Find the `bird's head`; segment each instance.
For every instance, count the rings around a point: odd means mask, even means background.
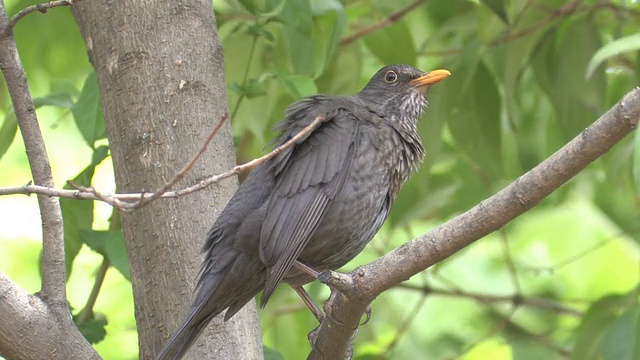
[[[407,65],[388,65],[379,70],[368,83],[357,95],[364,103],[370,105],[373,111],[380,112],[383,116],[398,117],[404,121],[416,122],[427,104],[427,90],[434,84],[448,77],[451,73],[447,70],[436,70],[426,73]]]

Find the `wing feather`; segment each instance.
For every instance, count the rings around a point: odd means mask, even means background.
[[[261,304],[265,304],[277,286],[289,271],[295,261],[309,242],[333,200],[343,187],[356,151],[358,121],[352,117],[344,108],[339,108],[325,114],[327,120],[301,143],[297,144],[290,152],[274,163],[277,178],[274,192],[271,196],[260,236],[260,257],[267,267],[267,276]],[[315,118],[318,113],[311,113],[306,117]]]

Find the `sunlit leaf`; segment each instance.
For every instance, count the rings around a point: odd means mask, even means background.
[[[591,58],[587,67],[586,74],[585,76],[587,79],[591,77],[596,69],[600,65],[609,58],[617,56],[621,54],[640,50],[640,34],[635,34],[617,39],[601,47]]]

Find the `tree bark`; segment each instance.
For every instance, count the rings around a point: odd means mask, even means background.
[[[198,0],[176,1],[127,0],[123,1],[81,1],[72,8],[86,43],[89,57],[97,73],[103,107],[106,130],[109,138],[119,192],[154,191],[169,181],[196,154],[219,119],[228,111],[224,78],[223,57],[211,1]],[[226,181],[192,195],[174,200],[156,201],[136,211],[121,214],[131,270],[141,359],[153,358],[184,316],[191,303],[197,274],[201,261],[200,250],[208,230],[236,188],[236,182]],[[254,302],[224,325],[218,320],[206,331],[189,353],[193,359],[218,358],[262,359],[261,339]],[[224,171],[234,166],[235,155],[229,125],[225,124],[204,155],[186,176],[183,185],[195,183],[203,177]]]

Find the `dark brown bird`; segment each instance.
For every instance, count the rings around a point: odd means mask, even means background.
[[[424,149],[417,131],[417,122],[427,104],[427,89],[451,74],[446,69],[425,73],[407,65],[390,65],[379,70],[359,94],[347,97],[316,95],[291,105],[286,112],[286,117],[276,128],[281,132],[274,144],[281,145],[308,125],[320,114],[327,119],[309,135],[272,159],[256,167],[237,191],[209,232],[204,249],[206,254],[195,300],[185,319],[158,355],[158,359],[180,359],[213,317],[226,310],[225,322],[262,290],[261,306],[265,305],[279,283],[283,280],[296,288],[314,279],[292,266],[296,260],[318,271],[338,269],[355,257],[377,232],[387,217],[398,192],[413,170],[417,169],[424,156]]]

